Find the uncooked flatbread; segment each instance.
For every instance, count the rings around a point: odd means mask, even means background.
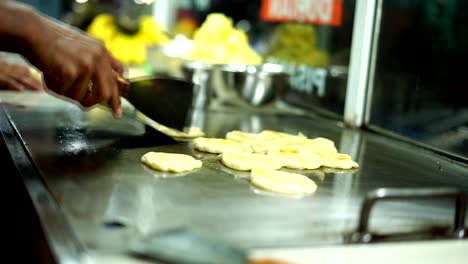
[[[249,171],[255,168],[265,167],[267,168],[280,169],[282,166],[281,161],[275,157],[262,154],[252,153],[232,150],[228,150],[223,152],[220,156],[221,161],[225,166],[235,170],[245,171]]]
[[[290,144],[293,144],[287,139],[273,139],[269,140],[258,140],[254,142],[251,143],[252,150],[256,153],[267,154],[268,152],[271,148],[275,148],[283,146]]]
[[[218,154],[228,150],[236,150],[246,152],[252,152],[250,145],[246,143],[237,142],[225,139],[217,138],[208,138],[200,137],[193,140],[194,147],[198,150],[206,152]]]
[[[258,136],[258,134],[245,132],[237,130],[235,130],[227,133],[225,137],[227,138],[225,139],[231,140],[237,142],[243,142],[248,143],[252,142],[256,140]]]
[[[336,153],[330,153],[326,154],[321,154],[322,165],[326,167],[334,168],[339,169],[348,169],[357,168],[360,166],[356,162],[352,160],[351,156],[347,155],[348,154]]]
[[[299,135],[294,135],[282,132],[275,131],[271,130],[262,130],[258,135],[258,137],[262,140],[273,140],[282,139],[299,140],[305,139],[308,137],[306,137],[301,133],[297,134]]]
[[[308,140],[304,142],[304,144],[314,148],[316,153],[336,153],[338,152],[333,141],[325,138],[319,137],[312,139],[308,139]]]
[[[183,172],[190,171],[194,169],[202,167],[202,162],[188,155],[182,154],[167,153],[157,152],[148,152],[141,157],[141,161],[148,166],[156,170],[167,172]]]
[[[252,147],[253,152],[257,153],[266,154],[270,148],[293,144],[297,144],[303,142],[308,139],[302,134],[295,135],[269,130],[265,130],[257,134],[253,133],[249,133],[236,130],[226,133],[226,138],[233,141],[247,143]]]
[[[321,159],[320,155],[306,148],[301,145],[290,145],[288,146],[283,146],[269,149],[268,156],[272,156],[281,161],[282,166],[287,168],[298,169],[305,169],[307,170],[316,169],[322,166]]]
[[[317,186],[312,180],[305,176],[299,174],[280,171],[272,169],[264,168],[254,168],[251,173],[251,183],[255,186],[259,188],[278,193],[286,194],[291,195],[301,195],[312,194],[317,190]]]
[[[267,154],[276,158],[282,160],[282,167],[296,169],[316,169],[323,166],[340,169],[346,169],[357,168],[358,164],[352,160],[350,156],[342,156],[337,150],[334,141],[321,137],[310,139],[301,133],[294,135],[271,130],[264,130],[259,133],[250,133],[236,130],[226,133],[226,139],[236,142],[250,145],[252,153]],[[234,157],[230,159],[231,164],[235,164],[239,163],[243,165],[236,166],[245,170],[248,166],[244,166],[243,161],[235,162]],[[324,161],[321,160],[325,157]]]

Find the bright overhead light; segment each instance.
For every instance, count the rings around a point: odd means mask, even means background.
[[[133,1],[137,4],[151,4],[155,1],[153,0],[135,0]]]

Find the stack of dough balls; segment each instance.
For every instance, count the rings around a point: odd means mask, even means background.
[[[262,59],[250,46],[248,38],[245,32],[234,28],[232,19],[220,13],[213,13],[208,15],[206,19],[199,29],[194,34],[194,46],[193,53],[186,59],[200,61],[211,64],[260,64]]]
[[[194,141],[194,149],[219,155],[219,159],[225,166],[235,170],[244,171],[250,171],[250,181],[256,187],[270,191],[290,195],[305,195],[314,193],[317,188],[316,184],[309,178],[301,174],[278,171],[282,168],[309,170],[325,167],[341,169],[350,169],[359,167],[349,155],[338,153],[333,141],[319,137],[311,140],[302,134],[294,135],[269,130],[265,130],[259,133],[250,133],[239,131],[232,131],[226,134],[226,139],[198,137]]]

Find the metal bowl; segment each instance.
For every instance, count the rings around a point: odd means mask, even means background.
[[[278,64],[267,63],[260,65],[228,65],[220,66],[221,82],[225,89],[233,91],[242,100],[254,106],[262,106],[276,101],[281,94],[286,88],[288,84],[288,75],[282,66]]]
[[[182,72],[185,79],[195,84],[194,97],[194,108],[204,108],[208,107],[211,99],[213,95],[212,82],[213,70],[213,66],[205,63],[199,62],[187,62],[182,65]]]

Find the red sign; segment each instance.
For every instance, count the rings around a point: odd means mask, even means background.
[[[342,12],[343,7],[342,0],[262,0],[261,13],[261,19],[265,21],[274,22],[303,22],[317,24],[337,26],[341,25],[342,21]]]

